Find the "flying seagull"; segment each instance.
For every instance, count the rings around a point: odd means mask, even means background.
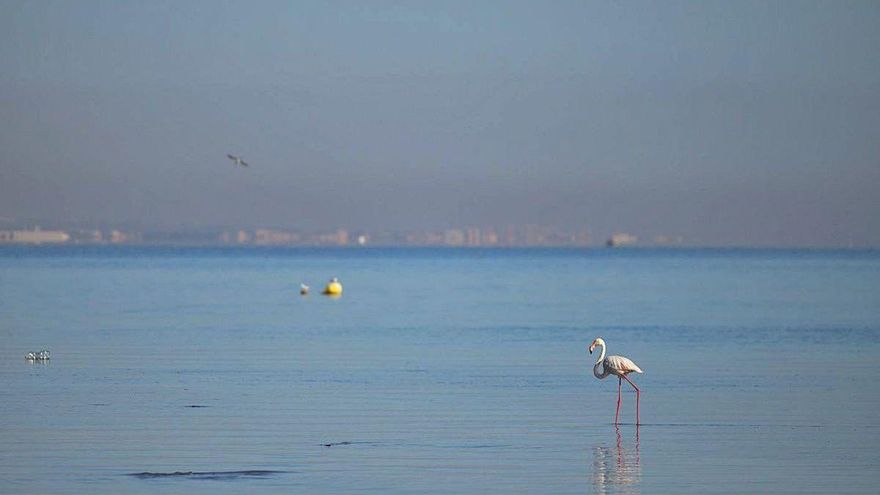
[[[236,155],[227,154],[227,157],[231,160],[237,165],[248,167],[249,165],[248,163],[244,161],[241,157],[235,156]]]

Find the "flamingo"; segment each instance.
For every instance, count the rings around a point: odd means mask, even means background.
[[[619,424],[618,420],[621,401],[621,392],[622,380],[626,380],[635,389],[637,396],[636,425],[640,425],[639,414],[639,406],[640,390],[626,375],[632,372],[639,373],[644,373],[633,361],[626,357],[614,355],[605,357],[606,345],[603,339],[597,337],[588,348],[591,355],[596,347],[601,347],[601,353],[593,368],[594,375],[600,380],[606,378],[610,373],[618,376],[619,381],[617,407],[615,415],[615,425]],[[600,372],[600,365],[602,365],[602,371]]]

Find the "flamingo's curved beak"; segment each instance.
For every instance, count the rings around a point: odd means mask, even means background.
[[[588,350],[591,355],[595,346],[595,344],[591,344],[588,349]]]

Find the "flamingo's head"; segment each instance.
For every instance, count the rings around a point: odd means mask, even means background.
[[[603,339],[597,337],[591,344],[588,349],[590,353],[591,354],[596,347],[600,346],[604,347],[605,343]]]

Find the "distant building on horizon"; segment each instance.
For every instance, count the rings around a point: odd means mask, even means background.
[[[251,240],[252,236],[244,230],[232,231],[234,232],[226,231],[222,232],[218,238],[221,243],[226,244],[248,244]]]
[[[41,230],[40,227],[36,227],[32,230],[22,230],[0,231],[0,243],[37,244],[52,244],[65,243],[70,240],[70,235],[64,231],[56,230]]]
[[[448,246],[460,246],[464,245],[466,239],[465,234],[462,230],[458,229],[449,229],[444,232],[444,244]]]
[[[653,238],[653,243],[658,246],[680,246],[684,244],[685,240],[683,236],[667,235],[658,235]]]
[[[254,234],[253,239],[254,244],[261,245],[281,245],[292,244],[300,240],[298,234],[289,232],[270,229],[257,229]]]
[[[606,247],[622,247],[633,246],[638,242],[638,238],[634,235],[626,233],[614,233],[606,242]]]

